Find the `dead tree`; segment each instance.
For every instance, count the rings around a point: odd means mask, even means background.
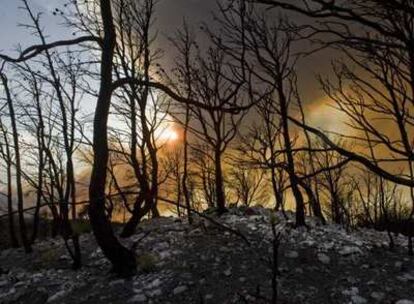
[[[201,199],[204,204],[206,204],[208,208],[215,208],[216,196],[215,178],[214,165],[214,161],[212,157],[212,150],[208,145],[204,144],[200,144],[194,143],[192,146],[190,161],[193,164],[196,183],[195,185],[197,189],[201,194]]]
[[[283,151],[283,145],[281,135],[281,127],[278,113],[273,110],[271,100],[266,98],[261,102],[257,103],[256,108],[256,114],[260,119],[260,123],[255,123],[251,126],[246,134],[241,136],[238,149],[243,156],[242,160],[248,165],[253,168],[259,168],[270,172],[270,177],[275,203],[274,207],[276,211],[284,210],[285,195],[283,190],[286,186],[287,178],[285,172],[285,159]]]
[[[165,153],[162,159],[161,164],[163,168],[166,181],[165,186],[163,189],[165,194],[162,196],[169,198],[176,201],[176,209],[175,211],[178,217],[182,217],[184,213],[182,207],[183,206],[187,206],[182,202],[186,200],[185,199],[183,194],[182,181],[182,177],[184,169],[183,152],[183,148],[180,144],[180,146],[174,147],[170,150],[163,152]]]
[[[27,228],[23,210],[24,208],[23,181],[22,176],[21,157],[20,150],[19,133],[17,125],[17,121],[14,104],[13,98],[9,86],[7,77],[2,73],[0,73],[0,76],[2,83],[6,96],[6,101],[8,109],[8,114],[10,118],[11,129],[12,133],[15,162],[16,179],[15,183],[17,192],[17,201],[19,224],[20,237],[22,242],[22,244],[26,253],[32,253],[32,248],[27,233]]]
[[[152,43],[154,39],[151,35],[150,27],[153,23],[154,1],[150,0],[137,1],[119,0],[116,4],[116,28],[119,39],[116,48],[116,55],[114,69],[118,79],[125,78],[141,79],[142,84],[130,83],[122,88],[126,95],[126,102],[130,108],[126,112],[129,116],[131,133],[130,137],[131,163],[139,185],[140,193],[136,199],[131,217],[122,231],[121,236],[126,237],[132,235],[141,218],[151,211],[154,216],[158,216],[157,205],[158,181],[159,167],[157,142],[155,142],[157,126],[158,122],[163,117],[157,117],[154,122],[155,115],[150,115],[155,111],[159,112],[159,105],[155,104],[155,100],[160,101],[148,85],[150,78],[150,70],[159,55],[157,50],[152,51]],[[142,141],[138,144],[138,132]]]
[[[175,64],[175,78],[181,79],[180,83],[184,92],[186,92],[188,98],[192,98],[193,93],[192,84],[193,86],[192,73],[192,64],[191,60],[193,52],[195,52],[198,47],[194,39],[193,34],[187,23],[183,22],[182,30],[178,31],[175,36],[170,39],[172,43],[175,47],[178,53]],[[191,206],[190,191],[188,183],[189,179],[189,127],[191,119],[190,104],[177,104],[178,108],[184,108],[183,119],[174,119],[183,127],[183,171],[181,179],[182,191],[184,196],[187,215],[190,225],[193,221],[191,211]],[[174,117],[176,113],[169,113]]]
[[[81,266],[81,254],[78,236],[73,231],[69,220],[70,203],[72,207],[72,220],[76,219],[76,185],[73,156],[75,149],[75,124],[77,108],[77,80],[79,68],[79,64],[74,57],[74,53],[68,52],[65,59],[61,56],[54,55],[47,47],[46,37],[41,26],[40,19],[40,15],[36,15],[25,0],[23,0],[24,7],[32,23],[25,26],[36,34],[40,41],[40,45],[44,48],[44,60],[43,65],[47,70],[47,75],[43,75],[41,71],[33,72],[26,65],[26,71],[33,80],[33,75],[43,79],[50,89],[50,93],[56,103],[51,110],[56,112],[59,116],[59,132],[61,137],[64,160],[64,165],[59,165],[60,160],[53,156],[51,151],[44,147],[45,136],[43,120],[40,118],[38,126],[39,127],[37,137],[39,141],[39,167],[44,167],[44,153],[47,153],[50,161],[53,166],[56,177],[61,176],[60,172],[65,172],[61,181],[55,180],[60,185],[56,188],[59,199],[58,203],[60,216],[60,232],[64,239],[70,254],[73,259],[73,267],[76,269]],[[42,188],[42,184],[39,184],[38,191],[38,200],[40,200]],[[73,244],[73,252],[70,248],[68,242],[70,239]],[[39,98],[39,92],[34,90],[35,99]],[[40,183],[42,178],[43,173],[39,172]],[[37,104],[36,108],[38,112],[41,106]],[[58,170],[57,167],[62,167],[63,170]],[[54,136],[52,133],[47,135]]]
[[[6,171],[7,203],[8,220],[8,224],[10,239],[12,247],[17,248],[19,245],[18,240],[16,235],[14,219],[15,219],[13,208],[13,190],[12,173],[13,161],[11,151],[9,135],[8,131],[2,121],[1,116],[0,117],[0,130],[1,134],[0,149],[0,155],[4,162],[5,163]]]
[[[255,203],[261,205],[266,205],[269,199],[268,190],[268,185],[266,179],[266,171],[259,169],[254,169],[249,166],[242,165],[240,162],[233,162],[230,164],[234,167],[230,169],[229,175],[228,188],[233,191],[234,197],[234,202],[233,204],[237,206],[239,203],[243,206],[248,207]]]
[[[414,212],[414,189],[412,127],[414,122],[412,117],[414,84],[414,45],[412,35],[414,22],[413,5],[410,1],[382,1],[376,0],[368,1],[356,0],[340,2],[321,0],[310,0],[295,4],[288,1],[266,0],[254,0],[256,2],[282,8],[302,14],[312,18],[326,20],[324,24],[308,26],[309,31],[307,36],[327,47],[334,46],[341,50],[347,59],[334,65],[335,80],[322,80],[326,94],[335,102],[339,110],[347,115],[351,124],[355,127],[356,135],[351,137],[357,144],[366,144],[366,136],[362,133],[367,131],[376,149],[382,149],[381,155],[376,163],[369,154],[352,151],[336,144],[322,131],[299,122],[293,118],[289,119],[294,123],[319,136],[323,141],[342,155],[360,163],[383,178],[408,187],[412,198],[412,211],[408,220],[413,222]],[[397,163],[404,165],[404,172],[397,172],[386,165]],[[409,253],[413,255],[412,242],[412,235],[409,235]],[[389,135],[390,129],[396,131]],[[381,124],[377,121],[388,121]],[[351,70],[350,63],[355,67]]]
[[[402,231],[393,231],[393,225],[396,223],[403,223],[403,212],[398,207],[403,205],[404,203],[398,193],[400,192],[397,184],[393,184],[376,175],[369,171],[360,174],[352,178],[351,186],[353,187],[361,205],[361,209],[358,214],[354,215],[357,226],[368,227],[386,231],[389,239],[389,248],[394,249],[394,238],[392,233],[397,233]]]
[[[37,237],[40,217],[40,211],[44,194],[43,191],[45,165],[47,161],[45,150],[45,129],[43,108],[40,101],[42,97],[41,89],[42,83],[36,76],[26,62],[21,70],[17,65],[15,67],[20,79],[16,80],[22,89],[22,94],[30,101],[21,105],[21,122],[27,132],[35,138],[35,144],[31,145],[28,141],[24,143],[27,148],[28,145],[28,154],[32,154],[32,161],[29,161],[36,167],[34,175],[37,176],[32,180],[36,180],[36,184],[32,185],[36,194],[35,207],[33,218],[32,234],[30,238],[31,243],[34,243]]]
[[[241,86],[237,81],[237,77],[232,79],[231,71],[228,66],[227,57],[223,51],[219,48],[209,47],[205,54],[198,53],[197,60],[183,58],[183,62],[193,62],[194,64],[188,72],[191,76],[191,95],[205,105],[203,108],[195,106],[191,106],[189,110],[194,118],[193,123],[188,125],[188,129],[195,137],[209,146],[212,151],[211,157],[214,163],[215,205],[220,215],[226,211],[226,201],[224,185],[223,158],[227,148],[236,135],[241,122],[246,112],[235,114],[223,111],[222,108],[227,104],[237,105],[243,102],[243,98],[239,91]]]
[[[115,272],[122,275],[130,275],[136,272],[136,264],[135,255],[130,251],[121,245],[114,235],[111,225],[105,213],[105,189],[108,158],[109,158],[107,131],[107,123],[111,101],[112,91],[112,82],[113,62],[116,43],[116,34],[112,12],[111,1],[107,0],[102,0],[99,2],[101,16],[103,24],[103,41],[101,58],[100,86],[95,114],[93,141],[94,159],[91,180],[89,189],[90,195],[89,215],[95,236],[99,245],[105,254],[112,262]]]
[[[327,192],[330,203],[330,213],[332,221],[337,224],[343,224],[345,220],[344,213],[345,215],[345,207],[342,202],[345,198],[346,185],[345,176],[346,165],[333,168],[337,164],[343,161],[342,157],[334,151],[330,151],[327,146],[322,143],[322,149],[327,151],[318,153],[313,159],[316,159],[316,163],[321,170],[318,180],[319,185]],[[332,168],[327,170],[322,170],[325,168]]]
[[[250,71],[253,76],[252,89],[255,85],[254,82],[260,81],[267,85],[268,95],[270,96],[274,111],[280,115],[281,136],[286,160],[286,171],[289,177],[290,185],[296,204],[296,223],[298,226],[305,225],[305,215],[303,194],[300,189],[300,181],[297,174],[295,166],[292,130],[289,125],[289,108],[295,100],[295,95],[296,89],[295,85],[294,70],[295,59],[291,53],[296,33],[284,28],[289,26],[285,21],[280,20],[275,24],[269,24],[264,17],[251,17],[249,21],[247,36],[244,41],[251,54],[252,62],[250,65]]]

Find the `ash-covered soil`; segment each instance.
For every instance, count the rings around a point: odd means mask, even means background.
[[[120,303],[170,303],[174,304],[195,303],[268,303],[272,293],[271,284],[272,269],[268,262],[272,252],[272,236],[270,223],[271,211],[259,207],[250,209],[249,216],[236,209],[215,220],[244,234],[248,240],[249,244],[236,235],[217,226],[204,219],[197,219],[195,225],[189,225],[186,221],[173,218],[161,218],[142,222],[133,238],[121,241],[130,248],[135,248],[140,266],[138,275],[130,279],[120,279],[110,273],[110,265],[96,245],[92,234],[81,235],[84,265],[80,271],[73,271],[70,267],[71,262],[63,242],[58,239],[43,241],[35,245],[33,254],[25,255],[21,249],[8,249],[0,252],[0,303]],[[395,238],[396,246],[392,251],[388,249],[387,233],[363,229],[348,232],[341,227],[333,225],[319,226],[316,220],[308,218],[309,228],[291,229],[281,214],[277,214],[280,229],[285,231],[279,252],[279,268],[278,279],[279,303],[385,303],[414,304],[414,259],[406,254],[406,239],[401,236]]]

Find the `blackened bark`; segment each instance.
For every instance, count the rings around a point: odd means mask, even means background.
[[[44,150],[44,131],[43,114],[41,109],[40,100],[40,93],[38,90],[37,84],[35,81],[35,88],[36,110],[38,118],[38,123],[36,135],[37,135],[37,140],[38,158],[39,160],[37,176],[38,175],[37,181],[36,198],[36,206],[34,214],[33,223],[33,229],[31,237],[31,243],[33,244],[37,237],[39,225],[40,207],[42,202],[43,180],[43,176],[45,167]]]
[[[275,204],[275,211],[279,211],[279,210],[283,209],[283,194],[279,188],[277,183],[277,179],[275,169],[273,168],[271,168],[271,179],[272,187],[274,194],[276,203]]]
[[[125,238],[129,237],[133,235],[137,226],[141,220],[148,212],[151,208],[151,204],[144,204],[147,206],[141,207],[145,200],[145,195],[141,194],[137,197],[132,214],[130,218],[125,225],[120,235],[120,237]]]
[[[302,194],[298,186],[298,182],[295,170],[294,157],[293,159],[292,146],[289,132],[288,119],[288,106],[286,97],[283,90],[283,84],[281,79],[278,84],[278,90],[280,107],[280,111],[282,123],[282,134],[286,152],[287,166],[287,171],[289,178],[291,186],[292,191],[296,202],[296,226],[305,226],[305,221],[304,202]]]
[[[107,258],[112,262],[114,272],[122,276],[130,276],[136,273],[136,261],[134,253],[122,246],[115,236],[110,222],[106,216],[105,211],[105,191],[108,157],[109,157],[107,131],[107,124],[111,100],[112,90],[112,68],[116,35],[113,20],[112,9],[110,0],[100,0],[101,14],[104,30],[104,41],[102,46],[101,65],[101,80],[95,115],[94,125],[93,140],[94,159],[91,180],[89,190],[90,201],[89,210],[89,215],[92,228],[98,244]]]
[[[3,134],[4,146],[6,147],[0,147],[0,151],[6,163],[6,167],[7,189],[7,200],[8,220],[8,224],[11,246],[17,248],[19,245],[15,230],[14,218],[13,203],[12,177],[12,162],[9,141],[8,136],[6,131],[0,121],[0,126]]]
[[[217,212],[219,215],[223,214],[227,212],[226,205],[226,200],[224,190],[224,183],[222,167],[221,160],[221,152],[219,148],[216,148],[214,162],[215,160],[215,180],[216,200]]]
[[[184,129],[183,141],[184,147],[184,158],[182,182],[182,189],[184,196],[187,213],[189,224],[193,224],[193,220],[191,212],[191,205],[189,191],[187,183],[188,179],[188,129],[190,118],[189,106],[186,106],[186,115]]]
[[[24,215],[24,204],[23,193],[22,176],[20,155],[20,151],[19,136],[17,128],[16,119],[13,102],[10,91],[8,85],[8,81],[5,75],[1,74],[2,82],[5,90],[9,112],[12,128],[12,133],[15,156],[16,178],[17,197],[18,213],[19,222],[20,235],[23,246],[26,253],[31,253],[32,249],[29,240],[27,236],[27,229],[25,220]]]
[[[301,185],[305,191],[308,197],[310,206],[312,211],[314,215],[320,219],[322,224],[324,225],[326,224],[326,220],[322,212],[321,206],[315,195],[312,190],[311,187],[304,182],[302,182]]]
[[[52,202],[50,206],[50,208],[52,215],[52,221],[51,232],[51,236],[52,238],[56,238],[58,236],[59,232],[60,221],[58,211],[52,200]]]
[[[12,247],[17,248],[19,245],[15,230],[14,220],[14,216],[12,200],[12,183],[11,166],[7,164],[7,197],[8,215],[9,229],[10,239]]]

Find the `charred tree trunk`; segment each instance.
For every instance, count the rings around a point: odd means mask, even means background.
[[[332,209],[332,218],[333,222],[337,224],[341,224],[342,223],[341,208],[340,203],[341,205],[340,200],[337,193],[333,192],[335,193],[332,193],[331,201]]]
[[[39,121],[37,129],[37,136],[38,156],[39,160],[38,169],[38,173],[36,195],[36,207],[33,220],[33,230],[31,238],[31,243],[34,243],[37,237],[39,224],[39,218],[40,208],[42,200],[43,182],[43,176],[45,167],[44,150],[44,130],[43,117],[39,100],[39,92],[36,92],[36,108]],[[35,89],[37,90],[37,86]]]
[[[219,148],[216,148],[214,161],[215,169],[215,180],[216,200],[217,212],[219,215],[223,214],[227,211],[226,206],[226,202],[224,190],[224,183],[222,167],[221,160],[221,152]]]
[[[283,196],[277,185],[277,180],[275,170],[273,167],[271,170],[271,178],[272,188],[275,198],[276,203],[275,204],[275,211],[279,211],[279,210],[283,209]]]
[[[301,185],[305,191],[308,197],[310,206],[312,211],[314,215],[320,219],[322,224],[324,225],[326,224],[326,220],[322,212],[321,206],[315,195],[312,190],[311,187],[304,182],[301,182]]]
[[[120,235],[123,239],[129,237],[133,235],[137,226],[143,217],[148,214],[151,209],[153,205],[152,195],[149,192],[148,187],[144,189],[142,189],[135,202],[131,217],[127,222],[122,231]]]
[[[187,213],[189,224],[193,224],[193,220],[191,212],[191,205],[189,191],[187,183],[188,179],[188,128],[190,117],[189,107],[187,105],[186,108],[186,115],[184,129],[183,141],[184,145],[184,161],[183,168],[182,185],[182,189],[184,196]]]
[[[160,217],[160,215],[157,204],[157,200],[159,187],[158,182],[158,163],[157,152],[154,148],[153,145],[150,150],[151,160],[152,164],[151,183],[150,197],[149,198],[151,201],[151,207],[152,217],[155,218]]]
[[[106,257],[110,260],[113,266],[113,271],[122,276],[129,276],[136,273],[136,262],[134,253],[122,246],[114,235],[111,225],[105,214],[105,199],[106,169],[109,157],[107,131],[107,124],[111,100],[112,90],[112,68],[115,44],[116,44],[116,34],[113,21],[112,9],[110,0],[100,0],[101,13],[104,29],[104,39],[102,47],[101,64],[101,80],[95,115],[93,140],[94,160],[89,191],[90,198],[89,215],[94,234],[98,243]]]
[[[11,246],[17,248],[19,245],[18,240],[16,234],[14,220],[13,200],[12,179],[12,162],[9,142],[8,135],[0,120],[0,125],[3,137],[4,143],[4,149],[0,145],[0,151],[3,157],[6,164],[7,193],[7,202],[8,220],[8,224]]]
[[[141,108],[141,121],[144,141],[145,141],[149,152],[151,163],[151,183],[150,196],[148,199],[152,200],[151,211],[153,217],[159,217],[160,215],[157,207],[158,185],[158,170],[159,168],[156,144],[152,140],[152,136],[151,132],[148,127],[147,120],[147,101],[150,93],[148,85],[145,85],[144,90],[142,101],[143,105]],[[146,84],[150,81],[150,67],[151,63],[150,54],[150,40],[149,35],[150,27],[149,29],[151,17],[148,17],[146,21],[147,21],[144,27],[144,33],[143,37],[144,41],[144,78]],[[151,11],[147,12],[150,13]]]
[[[279,98],[280,106],[280,111],[282,123],[282,134],[286,152],[287,166],[287,173],[288,173],[292,191],[296,202],[296,226],[305,226],[305,217],[304,202],[302,194],[299,188],[298,183],[297,177],[295,171],[295,167],[289,130],[288,121],[288,106],[287,102],[286,97],[283,91],[283,85],[282,80],[279,80],[278,89]]]
[[[73,253],[73,263],[72,265],[73,269],[79,269],[82,265],[82,256],[80,244],[79,239],[79,235],[71,229],[72,237],[71,237],[73,245],[74,252]],[[72,221],[75,221],[77,217],[76,210],[76,184],[74,174],[73,174],[70,181],[71,185],[71,190],[72,212]],[[72,172],[73,170],[73,166],[72,159],[70,159]]]
[[[322,211],[321,204],[319,196],[319,187],[318,182],[315,177],[314,185],[314,189],[312,189],[312,178],[309,182],[309,185],[302,181],[302,185],[306,192],[309,200],[310,206],[315,216],[319,218],[324,226],[326,224],[326,220],[324,216]],[[314,156],[311,151],[312,147],[312,142],[309,133],[310,132],[304,131],[309,150],[308,154],[309,164],[311,168],[313,174],[316,170],[315,167]],[[298,98],[298,104],[302,118],[302,122],[305,123],[305,112],[303,108],[302,102],[300,98]]]
[[[36,206],[33,219],[33,229],[30,242],[33,244],[35,241],[37,237],[39,225],[39,221],[40,209],[42,198],[42,192],[43,176],[44,164],[43,160],[43,156],[40,156],[39,160],[38,173],[38,187],[36,191]],[[39,155],[43,153],[39,148]]]
[[[31,245],[27,236],[27,229],[25,220],[24,215],[24,201],[23,196],[22,173],[21,166],[20,151],[19,136],[17,128],[16,119],[13,102],[10,91],[8,85],[8,81],[5,75],[1,74],[2,82],[5,90],[9,112],[12,128],[13,143],[14,147],[15,155],[16,180],[18,211],[20,235],[23,246],[26,253],[31,253],[32,251]]]
[[[158,190],[158,185],[150,185],[149,182],[148,175],[145,170],[146,166],[145,161],[143,161],[142,172],[140,168],[136,153],[137,153],[137,145],[136,138],[132,137],[131,156],[131,160],[135,175],[139,183],[140,189],[139,193],[136,199],[133,207],[132,214],[123,229],[120,235],[123,239],[129,237],[133,235],[137,226],[143,217],[151,211],[157,215],[158,211],[154,206],[154,200],[157,194]],[[155,171],[152,168],[152,179],[156,171],[158,175],[158,164],[156,161],[155,165],[156,165]],[[131,135],[136,136],[136,131],[133,131]],[[141,153],[145,158],[145,153],[141,149]],[[134,122],[135,118],[131,121]]]
[[[14,219],[13,205],[12,194],[12,180],[11,171],[11,167],[8,163],[7,168],[7,199],[8,215],[9,232],[10,236],[11,246],[15,248],[19,247],[18,239],[17,239],[15,230]]]
[[[52,238],[56,238],[57,237],[59,233],[59,229],[60,223],[59,214],[57,209],[52,200],[50,207],[51,212],[52,216],[51,236]]]

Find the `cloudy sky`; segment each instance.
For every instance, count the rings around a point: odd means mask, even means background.
[[[165,42],[160,44],[166,49],[165,54],[168,60],[169,53],[165,37],[170,36],[179,28],[182,23],[184,18],[195,27],[202,22],[209,24],[212,20],[211,15],[217,6],[215,0],[159,0],[156,11],[156,26],[159,31],[159,39]],[[5,52],[11,54],[20,43],[23,48],[34,42],[34,38],[27,30],[18,25],[27,22],[27,16],[24,10],[18,8],[22,5],[20,0],[0,0],[1,5],[0,16],[0,52]],[[307,104],[318,103],[323,98],[317,82],[314,77],[318,74],[328,74],[330,69],[330,63],[334,58],[329,53],[324,55],[318,54],[299,62],[299,80],[304,99]],[[56,39],[62,39],[65,35],[70,33],[60,24],[61,18],[52,15],[51,13],[55,7],[60,7],[68,0],[28,0],[34,11],[41,11],[44,13],[42,17],[42,23],[48,36],[49,41]]]

